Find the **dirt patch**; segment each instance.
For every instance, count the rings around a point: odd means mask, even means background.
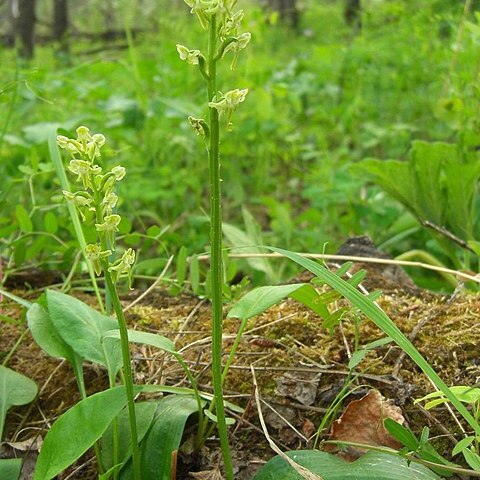
[[[272,454],[259,427],[251,373],[253,364],[263,403],[262,407],[271,436],[284,449],[304,448],[312,445],[312,438],[330,405],[349,377],[348,363],[354,345],[354,328],[348,314],[332,335],[322,326],[322,319],[292,300],[285,300],[249,322],[225,385],[228,400],[245,407],[245,414],[230,431],[237,479],[249,479]],[[387,285],[379,270],[370,268],[366,283],[369,289],[388,287],[378,303],[449,385],[474,385],[480,376],[477,346],[480,342],[480,302],[477,296],[465,294],[454,297],[436,295],[404,285]],[[4,439],[17,442],[39,435],[44,436],[50,424],[80,398],[73,374],[66,363],[49,358],[38,348],[25,328],[24,311],[4,298],[2,314],[12,319],[12,323],[2,323],[0,355],[9,355],[22,333],[23,338],[9,358],[8,366],[36,380],[41,392],[37,400],[29,406],[10,410]],[[437,443],[446,455],[453,448],[452,440],[460,430],[444,407],[427,413],[412,400],[432,391],[432,386],[411,360],[404,357],[398,347],[384,346],[368,354],[357,370],[358,375],[350,387],[355,389],[344,404],[363,395],[371,385],[401,408],[408,425],[418,434],[426,424],[440,439]],[[210,311],[208,302],[187,294],[171,297],[164,291],[158,289],[126,312],[130,327],[162,334],[173,340],[194,372],[202,389],[211,392],[209,347]],[[180,367],[174,360],[151,347],[134,347],[133,356],[136,382],[188,386],[187,381]],[[196,458],[186,456],[180,459],[187,463],[177,478],[190,478],[187,472],[211,469],[218,461],[218,444],[213,438]],[[90,394],[107,387],[106,372],[95,366],[85,364],[86,385]],[[365,317],[360,323],[360,343],[364,345],[385,335]],[[82,459],[84,466],[74,474],[69,470],[69,479],[93,480],[97,476],[91,454]],[[239,326],[239,320],[226,318],[224,350],[226,356]],[[122,299],[126,308],[141,292],[133,291]],[[326,438],[331,422],[327,422],[319,437]],[[78,294],[80,299],[95,304],[93,297]],[[26,297],[26,292],[16,291],[16,295]]]

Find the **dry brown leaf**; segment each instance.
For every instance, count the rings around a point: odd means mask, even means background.
[[[212,470],[203,471],[194,473],[190,472],[190,474],[193,479],[204,480],[223,480],[223,478],[219,469],[217,468],[216,468]]]
[[[394,405],[391,400],[386,400],[378,390],[370,390],[368,394],[358,400],[354,400],[348,404],[344,412],[339,419],[335,421],[331,429],[330,440],[336,440],[375,446],[384,446],[396,449],[401,448],[401,444],[392,437],[385,428],[383,423],[386,418],[390,418],[401,424],[405,422],[400,408]],[[341,456],[347,460],[352,461],[365,453],[364,449],[349,446],[345,452],[342,448]],[[338,451],[338,447],[331,444],[327,444],[325,450],[330,451]]]

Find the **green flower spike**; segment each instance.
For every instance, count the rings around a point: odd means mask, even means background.
[[[98,277],[102,271],[101,260],[108,257],[112,254],[111,250],[102,251],[100,244],[88,244],[85,248],[85,255],[88,260],[91,261],[96,274]]]
[[[123,274],[127,274],[130,290],[132,287],[132,266],[135,261],[135,252],[132,248],[128,248],[123,254],[121,258],[114,262],[108,269],[109,272],[111,272],[115,282],[119,280],[117,279]]]

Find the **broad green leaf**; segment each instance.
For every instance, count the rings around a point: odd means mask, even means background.
[[[128,336],[129,342],[139,343],[152,346],[173,354],[177,354],[174,343],[169,339],[163,336],[156,334],[134,330],[128,330]],[[113,338],[120,339],[120,332],[118,329],[106,331],[103,335],[103,338]]]
[[[33,380],[4,366],[0,365],[0,440],[2,437],[5,419],[8,409],[14,406],[19,406],[27,404],[34,400],[37,394],[38,390],[37,386]]]
[[[36,343],[49,355],[55,358],[64,358],[69,362],[75,374],[79,387],[83,390],[84,383],[83,372],[83,359],[75,351],[62,337],[53,323],[48,312],[45,307],[46,305],[46,299],[43,294],[40,299],[29,307],[26,315],[29,329]]]
[[[222,227],[222,231],[228,243],[232,245],[232,253],[242,253],[247,246],[250,253],[261,253],[265,250],[257,246],[263,243],[257,234],[252,236],[235,226],[228,223],[223,223]],[[252,269],[263,272],[266,274],[268,280],[275,282],[276,276],[272,268],[269,260],[264,258],[257,258],[254,257],[245,259]],[[247,219],[249,214],[246,217],[244,211],[244,220],[248,223]],[[250,225],[250,234],[253,230]]]
[[[300,450],[286,453],[292,460],[313,472],[319,474],[325,480],[437,480],[441,478],[422,465],[409,463],[399,456],[376,452],[369,452],[354,462],[350,463],[327,453],[316,450]],[[286,461],[277,456],[271,460],[255,475],[253,480],[302,480],[302,476],[295,471]]]
[[[478,162],[473,164],[463,164],[457,158],[445,163],[445,173],[448,180],[446,183],[446,189],[448,197],[447,202],[447,212],[448,224],[453,233],[466,241],[474,238],[474,227],[473,222],[475,219],[476,198],[480,172],[480,165]]]
[[[106,331],[116,329],[118,325],[116,320],[101,314],[81,301],[71,296],[51,290],[47,290],[46,295],[48,312],[54,326],[65,342],[81,357],[104,366],[114,373],[118,372],[122,364],[120,345],[118,341],[112,339],[102,343],[102,337]]]
[[[267,309],[306,285],[302,283],[303,284],[296,284],[259,287],[249,292],[233,305],[228,314],[228,317],[238,318],[242,320],[246,320],[263,312]]]
[[[33,224],[28,213],[22,205],[18,204],[17,205],[15,209],[15,215],[17,219],[20,229],[25,233],[31,233],[33,230]]]
[[[410,153],[410,159],[409,166],[412,173],[412,179],[414,187],[415,200],[415,207],[421,214],[420,218],[432,221],[438,225],[443,225],[446,211],[446,196],[441,178],[441,174],[446,161],[457,157],[457,149],[456,145],[439,142],[432,143],[421,141],[414,141]]]
[[[37,462],[34,475],[34,480],[50,480],[60,473],[75,461],[84,453],[100,438],[112,421],[126,405],[127,401],[125,387],[119,386],[93,395],[80,401],[57,419],[48,432],[43,443]],[[142,387],[134,387],[135,393],[139,393]]]
[[[81,362],[81,359],[70,346],[60,335],[52,322],[47,310],[44,307],[45,303],[43,300],[42,304],[38,303],[32,304],[28,310],[26,315],[29,329],[37,344],[49,355],[55,358],[63,358],[68,360],[72,364]]]
[[[189,416],[197,411],[197,403],[195,399],[191,397],[171,395],[166,397],[159,402],[157,411],[155,415],[154,422],[141,444],[141,472],[142,480],[171,480],[171,459],[172,453],[179,448],[186,422]],[[120,476],[120,480],[131,480],[133,477],[130,461],[126,468],[122,469]]]
[[[22,467],[22,458],[13,458],[11,459],[0,459],[0,479],[11,480],[16,480],[19,478]]]
[[[313,273],[321,280],[340,293],[388,335],[420,368],[432,381],[438,389],[442,391],[472,428],[478,436],[480,434],[480,425],[450,390],[447,385],[443,382],[431,366],[421,355],[395,324],[378,306],[348,283],[314,261],[292,252],[277,248],[269,247],[270,250],[281,254],[297,263]]]
[[[123,466],[131,456],[131,434],[128,409],[124,408],[120,413],[117,418],[118,438],[119,442],[118,449],[118,460]],[[135,404],[138,442],[141,442],[148,430],[153,420],[157,406],[157,402],[141,402]],[[101,449],[101,454],[103,466],[108,470],[114,467],[113,460],[113,429],[112,424],[107,428],[100,441]]]

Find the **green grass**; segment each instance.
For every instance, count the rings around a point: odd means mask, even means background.
[[[222,141],[222,162],[225,220],[242,228],[241,205],[252,212],[261,226],[265,242],[297,250],[321,251],[326,241],[330,252],[349,235],[368,233],[379,244],[415,225],[400,205],[349,172],[348,165],[367,157],[404,158],[413,139],[450,140],[457,129],[450,119],[437,113],[446,80],[451,77],[452,95],[462,95],[472,83],[476,45],[467,31],[454,70],[450,75],[451,51],[463,6],[452,7],[450,2],[419,1],[414,9],[408,1],[372,2],[364,13],[362,35],[354,36],[342,23],[342,1],[307,1],[300,35],[279,24],[269,24],[269,14],[249,6],[245,29],[252,31],[252,42],[235,73],[222,66],[220,90],[228,90],[232,84],[251,89],[247,100],[236,114],[235,130]],[[203,252],[208,241],[207,206],[204,156],[185,118],[202,114],[197,107],[203,100],[202,79],[181,65],[174,46],[178,41],[195,49],[201,36],[179,2],[179,8],[158,8],[159,31],[142,34],[134,40],[134,51],[112,50],[94,54],[84,53],[100,44],[75,41],[70,68],[56,62],[51,46],[39,46],[34,61],[19,66],[16,99],[11,89],[2,96],[0,120],[4,123],[10,102],[15,99],[14,111],[1,150],[0,175],[0,248],[9,256],[15,246],[18,266],[30,262],[67,269],[71,258],[69,221],[49,159],[43,122],[54,122],[66,127],[70,135],[78,124],[86,124],[94,131],[103,131],[109,140],[108,160],[126,166],[129,180],[122,187],[122,215],[130,219],[132,231],[156,233],[166,228],[161,239],[140,241],[141,258],[165,257],[184,245],[192,252]],[[34,232],[45,232],[45,213],[51,209],[59,219],[56,234],[67,245],[40,243],[37,236],[19,237],[20,228],[14,210],[19,202],[31,215]],[[428,237],[421,231],[389,244],[389,250],[394,254],[424,243]],[[14,52],[3,50],[1,88],[15,78]],[[87,29],[86,19],[76,19],[77,27]],[[32,176],[30,188],[25,179],[25,171]],[[130,225],[125,222],[123,233],[128,234]],[[131,244],[139,238],[130,235]]]

